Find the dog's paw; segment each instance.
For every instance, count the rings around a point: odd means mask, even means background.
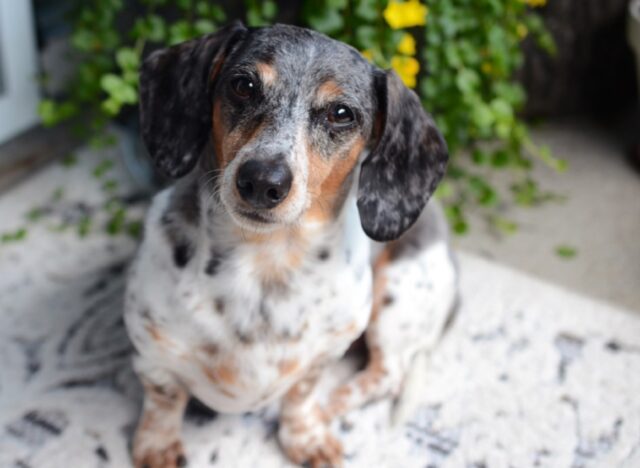
[[[327,468],[342,467],[343,451],[341,443],[332,435],[327,431],[322,438],[314,439],[305,443],[293,444],[284,447],[285,452],[292,462],[299,464],[307,464],[313,468]]]
[[[331,433],[325,415],[317,408],[312,415],[306,414],[296,418],[288,418],[281,422],[279,433],[279,439],[284,451],[290,460],[298,464],[308,464],[313,468],[342,467],[343,451],[341,443]]]
[[[151,447],[134,447],[133,458],[135,468],[179,468],[187,466],[187,462],[182,445],[178,440],[163,448]]]

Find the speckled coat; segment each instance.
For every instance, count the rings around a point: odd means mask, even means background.
[[[342,448],[329,431],[329,421],[377,397],[397,396],[415,355],[437,343],[455,298],[456,273],[448,245],[446,223],[437,204],[424,205],[443,174],[446,161],[446,145],[414,94],[405,88],[395,74],[383,72],[367,63],[351,48],[310,31],[286,26],[249,30],[237,24],[205,38],[154,53],[145,63],[141,77],[143,137],[157,166],[169,176],[184,177],[155,197],[146,220],[144,241],[130,271],[124,317],[137,353],[134,365],[145,387],[144,409],[134,441],[134,461],[137,466],[179,466],[186,460],[180,441],[180,422],[189,394],[218,411],[236,413],[255,410],[276,399],[283,401],[279,438],[287,455],[297,463],[340,465]],[[260,207],[239,193],[238,170],[245,162],[276,159],[291,172],[291,186],[276,206]],[[312,391],[324,367],[339,358],[363,332],[369,352],[368,366],[333,392],[326,405],[320,405]]]

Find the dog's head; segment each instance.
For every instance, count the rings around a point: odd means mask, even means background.
[[[358,191],[358,205],[363,229],[375,240],[394,240],[415,221],[444,173],[448,156],[445,142],[429,116],[425,113],[416,94],[405,87],[394,72],[382,70],[370,64],[353,48],[306,29],[283,25],[249,30],[237,22],[213,34],[153,53],[143,64],[140,81],[142,134],[150,154],[159,170],[169,177],[178,178],[193,170],[199,158],[204,170],[215,170],[217,191],[226,210],[241,227],[264,231],[306,219],[324,221],[337,215],[350,188],[354,170],[361,161]],[[203,151],[210,141],[214,149],[213,155]]]

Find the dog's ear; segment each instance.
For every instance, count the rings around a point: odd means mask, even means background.
[[[157,168],[166,176],[174,178],[183,176],[192,169],[209,138],[212,126],[212,103],[213,81],[221,67],[226,54],[248,31],[240,22],[236,22],[211,34],[164,49],[152,53],[142,64],[140,75],[140,113],[142,137],[149,153]]]
[[[431,118],[424,110],[417,95],[406,87],[395,72],[375,69],[374,74],[374,91],[378,104],[377,124],[372,137],[375,141],[370,152],[361,165],[357,204],[363,229],[370,238],[379,241],[395,240],[415,222],[445,172],[448,156],[446,143]]]

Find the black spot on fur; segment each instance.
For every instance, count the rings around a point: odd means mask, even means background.
[[[345,433],[347,433],[352,431],[354,426],[351,422],[346,420],[342,420],[340,424],[340,430]]]
[[[199,182],[197,178],[190,178],[181,183],[176,184],[172,198],[170,202],[170,210],[181,218],[184,222],[193,226],[198,226],[200,222],[200,209]]]
[[[214,299],[214,307],[217,313],[219,314],[223,314],[225,310],[225,303],[223,299],[219,297]]]
[[[211,422],[217,418],[218,413],[203,403],[195,397],[191,397],[188,402],[185,412],[185,418],[198,426],[202,426]]]
[[[205,273],[210,276],[214,276],[217,272],[224,257],[222,253],[218,252],[219,251],[211,250],[211,255],[206,265],[205,269]]]
[[[253,343],[254,339],[249,335],[245,333],[240,330],[235,330],[235,335],[239,341],[243,344],[248,345],[252,343]]]
[[[394,303],[395,300],[393,296],[389,295],[385,295],[382,301],[383,306],[388,306]]]
[[[612,352],[617,352],[621,350],[621,347],[619,343],[615,341],[611,340],[613,341],[610,341],[605,344],[606,349]]]
[[[266,325],[270,324],[271,319],[270,317],[269,310],[264,301],[263,300],[260,304],[259,309],[259,314],[262,318],[264,322]]]
[[[173,255],[173,259],[175,264],[178,268],[184,268],[192,257],[193,253],[193,248],[188,244],[179,244],[174,247]]]
[[[109,461],[109,457],[107,452],[103,446],[98,446],[94,451],[97,456],[103,461],[107,462]]]
[[[322,261],[325,261],[329,259],[331,254],[328,248],[323,248],[319,251],[318,255],[318,259]]]

